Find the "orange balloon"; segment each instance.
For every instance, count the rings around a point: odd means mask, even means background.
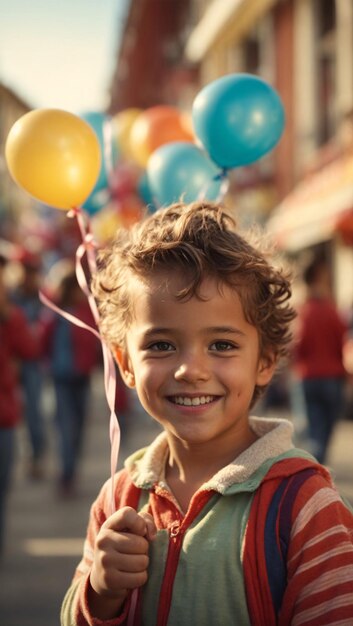
[[[131,128],[130,135],[130,149],[135,159],[140,166],[145,168],[150,156],[157,148],[166,143],[177,141],[194,141],[194,136],[192,132],[185,123],[185,114],[171,106],[161,105],[150,108],[141,113],[136,119]]]
[[[101,159],[100,147],[96,134],[87,122],[71,113],[57,109],[37,109],[26,114],[17,120],[11,129],[6,142],[5,153],[9,171],[16,183],[39,201],[54,207],[66,210],[82,205],[90,194],[99,175]]]

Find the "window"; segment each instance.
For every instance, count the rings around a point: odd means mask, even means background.
[[[334,0],[316,0],[316,4],[315,8],[316,14],[317,63],[317,94],[318,104],[317,108],[318,116],[318,142],[320,146],[325,143],[333,136],[335,129],[335,111],[334,107],[335,97],[335,74],[336,58],[335,47],[336,25],[336,12]]]

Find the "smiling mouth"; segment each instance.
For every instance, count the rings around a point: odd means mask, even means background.
[[[196,397],[184,396],[169,396],[168,399],[174,404],[182,406],[197,406],[209,404],[216,400],[218,396],[205,395],[201,395]]]

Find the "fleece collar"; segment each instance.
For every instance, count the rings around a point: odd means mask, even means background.
[[[286,419],[250,417],[249,422],[252,429],[259,438],[247,449],[243,452],[231,463],[220,470],[206,483],[202,486],[202,490],[212,490],[222,494],[237,491],[247,483],[247,488],[255,489],[271,465],[280,458],[294,455],[295,450],[292,441],[293,425]],[[164,473],[165,464],[168,453],[168,446],[166,432],[161,432],[149,447],[138,451],[129,457],[125,462],[125,466],[130,475],[132,480],[137,487],[149,490],[154,485],[159,482]],[[305,453],[299,454],[306,457]]]

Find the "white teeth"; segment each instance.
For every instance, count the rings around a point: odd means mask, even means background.
[[[197,406],[205,404],[207,404],[213,401],[214,397],[212,396],[208,396],[192,397],[194,398],[178,396],[173,398],[173,401],[175,404],[187,406]]]

